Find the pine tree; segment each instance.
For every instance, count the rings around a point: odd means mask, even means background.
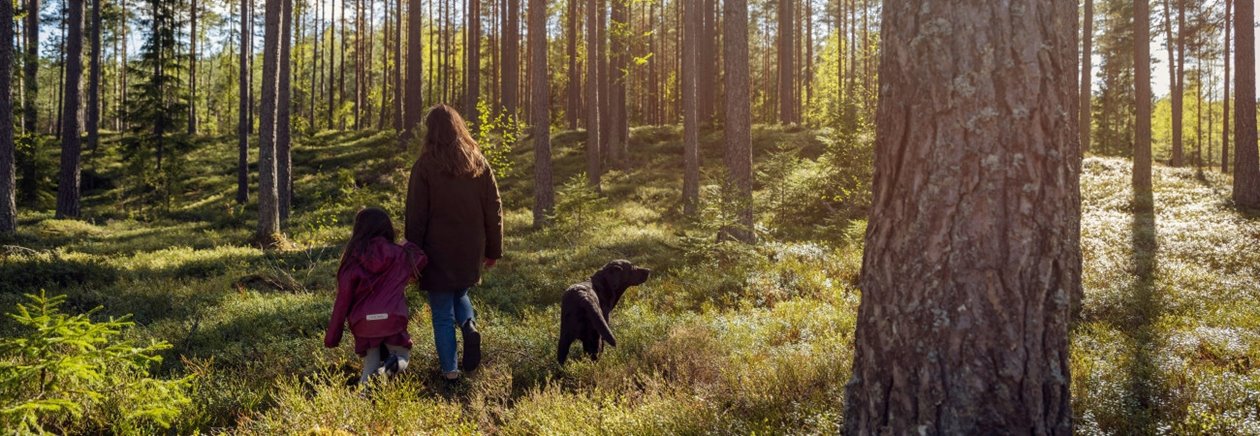
[[[684,9],[683,50],[681,72],[683,79],[682,87],[684,135],[684,167],[683,194],[684,216],[695,217],[698,209],[699,199],[699,135],[698,88],[698,47],[701,36],[701,5],[697,2],[687,4]]]
[[[753,184],[751,141],[751,114],[748,35],[748,9],[746,0],[727,0],[723,10],[723,56],[725,67],[725,130],[726,150],[724,157],[728,174],[728,189],[724,190],[733,197],[727,203],[734,206],[735,224],[723,229],[724,236],[747,243],[754,243]]]
[[[0,74],[0,120],[6,120],[0,123],[0,234],[15,233],[17,224],[16,193],[16,174],[12,90],[12,74]],[[0,26],[0,71],[9,72],[13,69],[15,35],[13,26]],[[14,19],[13,1],[1,1],[0,6],[0,23],[12,23]]]
[[[551,159],[550,130],[550,79],[547,67],[548,62],[547,19],[546,0],[530,0],[528,6],[528,32],[531,57],[529,62],[531,98],[532,109],[530,110],[532,131],[534,143],[534,191],[533,224],[536,228],[544,226],[555,205]]]
[[[65,77],[63,91],[63,103],[61,107],[61,138],[62,144],[60,174],[57,195],[56,218],[76,218],[80,216],[81,129],[79,119],[80,95],[80,82],[83,68],[82,61],[83,0],[68,0],[67,22],[68,30],[65,43],[66,55],[65,62]]]
[[[1257,148],[1257,133],[1256,110],[1254,0],[1236,0],[1235,29],[1236,34],[1235,63],[1236,74],[1235,85],[1235,164],[1232,198],[1238,206],[1246,208],[1260,208],[1260,154]]]

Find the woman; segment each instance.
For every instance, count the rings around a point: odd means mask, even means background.
[[[421,155],[412,168],[406,201],[405,238],[420,246],[431,260],[421,274],[418,286],[427,293],[433,316],[434,337],[442,373],[447,380],[456,380],[461,376],[456,361],[456,336],[454,330],[458,324],[464,343],[463,371],[473,371],[481,361],[480,336],[475,327],[473,310],[467,294],[470,288],[480,282],[481,265],[491,268],[503,253],[502,209],[498,188],[489,164],[470,135],[462,117],[451,106],[439,105],[430,110],[426,119],[427,130]]]

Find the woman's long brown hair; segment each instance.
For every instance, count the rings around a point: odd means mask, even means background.
[[[366,208],[357,213],[355,218],[351,237],[342,253],[339,270],[346,268],[351,259],[362,254],[371,240],[377,237],[382,237],[393,243],[397,238],[396,231],[387,212],[378,208]]]
[[[431,160],[445,174],[457,177],[477,177],[486,171],[488,165],[477,144],[469,132],[464,120],[456,110],[444,104],[439,104],[430,110],[426,118],[427,133],[423,144],[422,159]]]

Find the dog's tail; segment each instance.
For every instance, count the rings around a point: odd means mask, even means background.
[[[589,321],[598,332],[602,339],[611,346],[616,346],[616,340],[606,320],[602,315],[602,312],[598,305],[588,301],[588,304],[585,311]]]

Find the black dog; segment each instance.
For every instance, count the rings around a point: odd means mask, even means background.
[[[594,360],[598,359],[598,355],[602,349],[602,342],[606,342],[611,346],[616,346],[616,341],[609,327],[609,315],[628,287],[643,284],[652,272],[648,269],[637,267],[626,260],[613,260],[593,275],[589,281],[573,285],[567,289],[563,295],[561,305],[561,319],[558,358],[559,363],[563,365],[567,358],[571,344],[576,340],[581,340],[586,353]]]

